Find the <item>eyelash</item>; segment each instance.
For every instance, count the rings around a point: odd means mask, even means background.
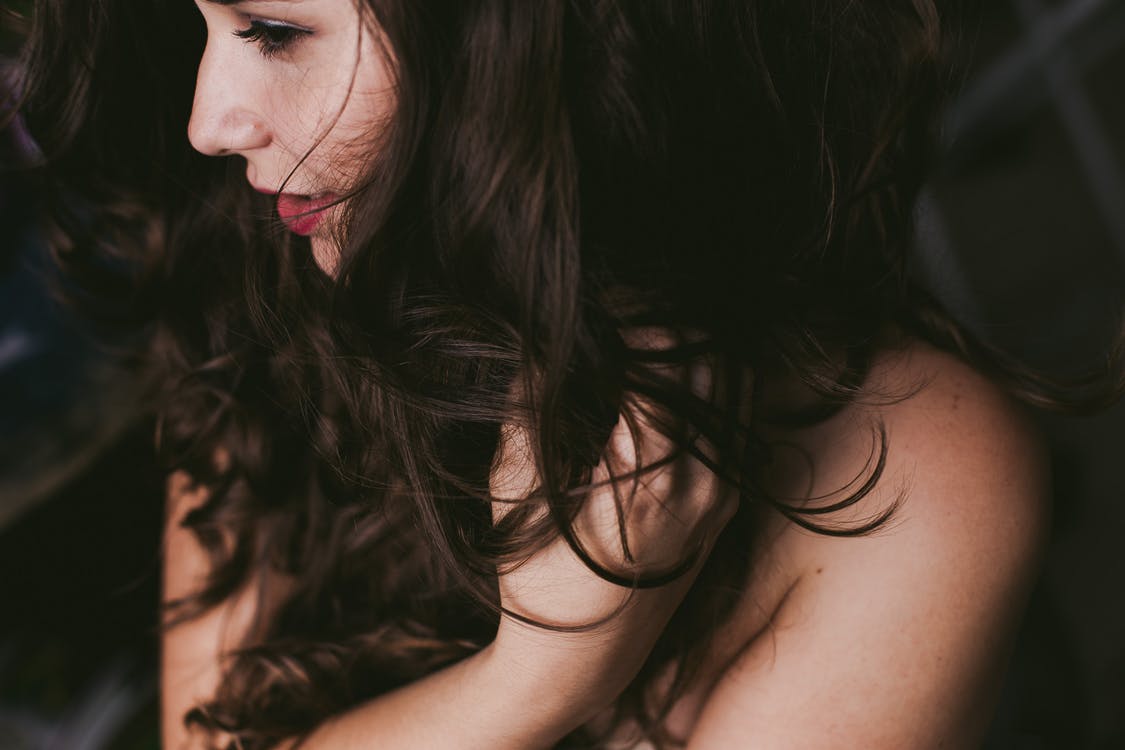
[[[259,20],[250,20],[248,28],[234,31],[233,35],[245,41],[256,43],[262,56],[267,59],[271,59],[287,51],[302,37],[311,34],[309,30],[284,24],[267,22]]]

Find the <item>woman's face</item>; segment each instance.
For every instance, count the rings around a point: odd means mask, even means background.
[[[339,207],[320,209],[354,186],[368,164],[372,143],[391,112],[393,101],[390,73],[381,47],[354,0],[196,0],[207,26],[207,43],[199,68],[188,137],[196,150],[211,156],[237,155],[246,158],[248,185],[261,192],[278,194],[278,214],[291,231],[310,237],[316,262],[329,274],[334,271],[339,254],[331,238],[332,220],[339,215]]]

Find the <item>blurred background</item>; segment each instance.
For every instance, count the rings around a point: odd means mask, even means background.
[[[81,325],[58,310],[44,289],[42,244],[27,224],[35,198],[17,175],[0,170],[0,218],[6,228],[0,249],[0,750],[157,748],[155,696],[157,565],[164,483],[152,461],[152,426],[135,413],[130,379],[115,370]],[[948,305],[980,335],[1050,373],[1073,373],[1098,360],[1125,299],[1125,2],[1118,0],[988,0],[964,42],[968,73],[946,116],[945,159],[918,203],[918,268]],[[987,747],[993,750],[1125,750],[1125,406],[1091,418],[1039,417],[1053,453],[1057,501],[1053,541],[1026,619]],[[26,144],[11,130],[0,138],[0,165]]]

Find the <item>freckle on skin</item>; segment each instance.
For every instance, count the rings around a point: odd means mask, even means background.
[[[823,568],[822,567],[818,567],[816,570],[816,574],[821,574],[823,570]]]

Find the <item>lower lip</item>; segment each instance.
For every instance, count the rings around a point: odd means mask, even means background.
[[[327,209],[333,205],[338,199],[337,195],[328,193],[312,197],[299,196],[290,194],[280,194],[277,199],[277,210],[280,217],[289,230],[299,235],[306,236],[312,235],[326,217]]]

